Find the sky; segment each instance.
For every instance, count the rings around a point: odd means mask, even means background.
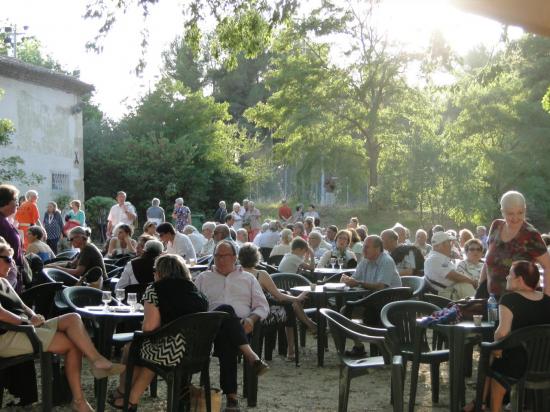
[[[182,0],[161,0],[152,10],[145,23],[150,35],[146,58],[147,66],[142,76],[138,78],[133,72],[141,53],[140,42],[140,31],[143,26],[143,19],[138,10],[131,10],[118,21],[103,42],[104,49],[101,54],[85,51],[86,42],[92,40],[99,27],[98,22],[84,19],[86,0],[0,0],[0,27],[5,26],[6,21],[17,26],[19,32],[24,25],[28,26],[28,35],[34,35],[42,43],[45,52],[61,63],[66,70],[80,69],[80,80],[94,85],[96,91],[93,100],[107,116],[115,120],[120,119],[128,110],[128,106],[133,104],[153,86],[160,73],[162,61],[161,54],[175,37],[183,32]],[[399,40],[412,49],[420,49],[426,46],[433,29],[440,30],[456,52],[463,54],[481,42],[491,49],[498,43],[503,26],[491,20],[459,11],[450,5],[448,0],[386,0],[383,4],[380,15],[380,23],[395,40]],[[512,35],[520,33],[518,28]]]

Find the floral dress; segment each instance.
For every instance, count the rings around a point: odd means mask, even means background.
[[[176,230],[179,232],[183,233],[184,227],[190,223],[191,212],[190,209],[186,206],[182,206],[180,207],[176,207],[174,211],[176,215]]]
[[[533,226],[525,221],[522,226],[514,238],[505,243],[501,238],[502,230],[505,224],[505,220],[497,219],[492,223],[489,235],[488,244],[488,249],[486,257],[487,275],[487,287],[490,294],[501,296],[505,290],[506,278],[509,272],[511,266],[514,261],[522,260],[533,261],[540,256],[547,252],[547,248],[540,234]]]

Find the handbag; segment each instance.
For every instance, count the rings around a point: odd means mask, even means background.
[[[191,412],[207,412],[206,404],[205,391],[203,387],[197,387],[191,384],[189,386],[190,403],[190,407]],[[219,412],[221,408],[222,397],[221,390],[216,388],[210,388],[211,408],[211,412]]]
[[[473,299],[465,298],[467,299],[462,299],[455,302],[454,305],[456,305],[461,314],[462,319],[467,320],[473,320],[473,315],[482,315],[485,319],[487,316],[487,299]]]

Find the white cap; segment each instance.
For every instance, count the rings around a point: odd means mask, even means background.
[[[455,240],[457,239],[445,232],[435,232],[432,237],[431,241],[431,245],[434,246],[438,245],[446,241]]]

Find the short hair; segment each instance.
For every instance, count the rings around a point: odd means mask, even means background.
[[[290,229],[286,228],[281,231],[281,240],[285,243],[289,244],[292,240],[292,232]]]
[[[118,191],[117,194],[117,198],[119,195],[123,195],[126,199],[127,195],[124,191]]]
[[[58,207],[57,203],[54,201],[50,201],[46,204],[49,205],[47,206],[52,205],[54,209],[54,211],[58,211],[59,210]]]
[[[222,199],[219,203],[220,208],[222,204],[225,205],[226,205],[226,202],[223,200]]]
[[[248,231],[246,229],[242,228],[241,228],[237,230],[237,237],[240,233],[240,235],[245,236],[246,241],[248,241]]]
[[[17,202],[17,198],[19,195],[19,190],[14,186],[5,184],[1,184],[3,185],[0,185],[0,207],[3,207],[10,203],[14,198]]]
[[[476,231],[483,230],[485,232],[487,231],[486,227],[481,225],[476,227]]]
[[[181,256],[174,254],[166,254],[160,256],[156,258],[154,267],[157,275],[161,279],[165,278],[169,278],[184,279],[191,280],[191,276],[189,270],[186,265],[184,260]]]
[[[508,191],[501,196],[500,202],[501,210],[509,209],[513,207],[517,207],[526,208],[526,202],[524,196],[520,192],[516,191]]]
[[[70,239],[75,236],[82,236],[86,238],[89,238],[91,234],[91,230],[87,227],[85,228],[81,226],[76,226],[69,231],[69,239]]]
[[[143,227],[143,232],[147,231],[148,228],[152,226],[155,226],[155,229],[157,225],[156,222],[152,221],[146,221]]]
[[[520,260],[512,263],[512,267],[516,276],[523,278],[524,281],[527,286],[533,289],[537,287],[539,283],[540,275],[539,271],[536,265],[530,261]]]
[[[425,234],[423,235],[427,236],[427,232],[423,229],[418,229],[416,232],[415,237],[416,237],[420,234]]]
[[[15,199],[17,201],[19,195],[19,191],[18,190],[15,186],[7,184],[1,184],[0,187],[0,207],[2,207],[8,205],[11,201]]]
[[[542,234],[541,236],[546,246],[550,246],[550,235],[546,234]]]
[[[214,254],[215,256],[217,253],[218,249],[222,246],[227,246],[231,248],[233,255],[233,256],[237,256],[237,250],[236,245],[232,242],[228,240],[222,240],[215,245]]]
[[[240,204],[238,202],[234,202],[233,205],[233,210],[236,206],[240,207]]]
[[[313,227],[314,223],[314,218],[310,216],[309,216],[304,219],[304,224],[306,223],[310,223]]]
[[[278,229],[278,221],[271,221],[269,224],[269,230],[273,232],[276,232]]]
[[[338,233],[339,230],[337,226],[333,225],[331,225],[327,227],[327,230],[330,230],[336,232],[334,233]]]
[[[169,234],[175,235],[176,232],[174,226],[170,223],[168,222],[164,222],[157,226],[157,233],[162,234],[171,233]]]
[[[216,223],[208,221],[209,222],[205,222],[202,226],[202,230],[211,229],[209,230],[214,231],[216,227]]]
[[[443,226],[438,224],[437,224],[435,225],[434,225],[432,229],[432,233],[439,232],[444,232],[445,230]]]
[[[294,224],[294,228],[296,229],[300,229],[301,233],[303,234],[305,231],[305,227],[303,223],[301,222],[297,222]]]
[[[71,205],[74,204],[79,208],[81,207],[81,203],[80,200],[75,199],[70,202]]]
[[[233,215],[230,213],[226,214],[226,215],[224,219],[224,222],[227,223],[232,219],[233,219]]]
[[[194,232],[198,232],[198,230],[192,225],[188,225],[190,224],[186,225],[183,231],[184,234],[190,234]]]
[[[380,233],[380,237],[382,238],[387,235],[388,236],[390,236],[390,238],[396,241],[398,240],[398,234],[392,229],[386,229]]]
[[[184,203],[184,199],[181,197],[177,198],[176,197],[175,203],[179,205],[183,205]]]
[[[342,235],[343,235],[347,236],[348,240],[348,246],[351,242],[352,236],[350,231],[346,229],[342,229],[338,231],[335,237],[335,239],[337,239]]]
[[[28,232],[29,232],[39,240],[43,240],[42,239],[44,236],[44,230],[39,226],[31,226],[30,228],[29,226]]]
[[[223,234],[223,238],[226,238],[230,236],[230,233],[229,228],[227,225],[223,224],[217,224],[214,230],[214,234],[219,233]]]
[[[464,235],[468,237],[466,241],[467,241],[474,238],[474,237],[473,233],[469,230],[465,228],[459,231],[459,240]]]
[[[322,240],[322,235],[317,231],[312,231],[309,235],[309,239],[314,238],[318,238],[316,239]]]
[[[28,190],[25,194],[25,198],[26,200],[30,200],[33,197],[38,197],[38,192],[35,190]]]
[[[383,246],[383,242],[381,237],[377,235],[370,235],[366,237],[364,245],[365,243],[365,246],[368,240],[372,240],[374,242],[374,246],[378,248],[381,252],[382,251],[384,250]]]
[[[143,245],[149,241],[150,240],[157,240],[155,237],[146,233],[143,233],[138,237],[137,242]]]
[[[0,253],[8,252],[10,255],[12,257],[14,252],[11,246],[6,242],[0,242]]]
[[[464,250],[467,252],[469,249],[471,245],[477,245],[481,248],[482,252],[484,248],[482,243],[479,239],[471,238],[473,239],[469,239],[464,245]]]
[[[159,255],[163,252],[164,248],[164,247],[163,243],[155,239],[151,239],[146,242],[145,243],[143,248],[146,253],[153,255]]]
[[[351,217],[350,220],[350,222],[353,222],[357,224],[358,226],[359,222],[359,219],[356,217]]]
[[[308,249],[309,246],[305,240],[299,237],[295,237],[292,241],[291,245],[291,249],[292,251],[297,250],[301,250]]]
[[[243,267],[248,268],[253,268],[259,263],[261,259],[261,255],[258,248],[254,243],[246,242],[239,248],[238,257],[240,263]]]
[[[152,206],[158,207],[160,204],[160,200],[157,198],[153,198],[152,201]]]
[[[368,231],[364,228],[360,226],[356,229],[355,230],[359,236],[361,240],[363,242],[368,235]]]

